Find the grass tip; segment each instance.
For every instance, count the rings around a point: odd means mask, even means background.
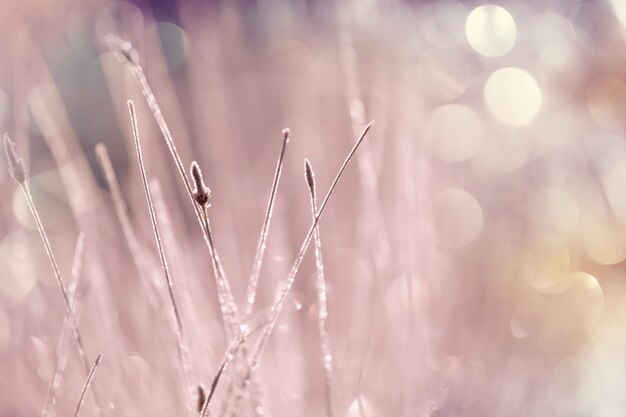
[[[312,194],[315,195],[315,176],[309,160],[305,158],[304,162],[305,168],[305,176],[308,186]]]
[[[208,203],[210,196],[211,192],[209,188],[205,185],[202,174],[199,164],[195,161],[193,161],[190,168],[190,172],[193,179],[194,184],[194,188],[192,192],[195,200],[201,207],[206,207]]]
[[[139,55],[137,50],[132,46],[131,42],[125,40],[116,35],[112,34],[108,34],[104,36],[104,41],[107,46],[114,52],[119,61],[135,65],[139,65]]]
[[[204,404],[206,400],[206,391],[201,383],[198,386],[198,393],[197,410],[199,413],[202,412]]]
[[[291,132],[289,128],[285,128],[282,130],[282,134],[285,141],[288,142],[291,138]]]
[[[17,154],[15,148],[15,144],[5,132],[4,137],[4,147],[7,160],[8,164],[8,171],[11,177],[16,180],[20,184],[24,182],[26,178],[26,170],[23,161]]]

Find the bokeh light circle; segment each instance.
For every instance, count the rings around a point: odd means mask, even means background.
[[[587,415],[594,405],[600,393],[601,387],[595,370],[591,361],[584,357],[569,357],[562,360],[553,370],[547,384],[547,394],[551,404],[554,409],[558,410],[558,415]]]
[[[441,191],[436,195],[433,201],[433,212],[435,220],[436,236],[438,243],[447,248],[454,249],[466,246],[473,242],[479,234],[483,225],[483,212],[481,207],[476,198],[469,193],[461,189],[449,188]]]
[[[487,57],[499,57],[505,55],[513,48],[517,35],[517,30],[515,22],[510,13],[505,9],[499,6],[491,5],[484,5],[476,8],[468,15],[465,26],[466,38],[473,49],[480,54]]]
[[[531,50],[538,58],[537,62],[543,66],[546,70],[550,70],[558,72],[566,69],[570,66],[575,64],[576,56],[574,31],[570,22],[564,17],[556,13],[549,12],[540,14],[533,18],[528,27],[528,43]]]
[[[537,190],[528,198],[528,204],[530,223],[534,235],[539,241],[550,244],[556,244],[565,242],[576,230],[579,224],[580,210],[578,203],[565,189],[557,187],[550,187],[543,190]]]
[[[622,223],[626,223],[626,192],[624,192],[626,177],[626,156],[612,163],[606,163],[602,168],[600,176],[601,182],[606,200],[616,220]]]
[[[610,130],[620,130],[624,125],[624,119],[623,115],[626,110],[626,84],[617,78],[609,77],[600,77],[592,82],[587,89],[587,103],[589,111],[595,122],[601,127]]]
[[[426,136],[432,151],[437,157],[446,162],[456,162],[468,159],[474,155],[483,143],[485,133],[485,129],[482,121],[479,115],[471,108],[463,105],[455,104],[442,106],[436,109],[429,118],[427,124],[427,132]],[[462,132],[458,129],[462,126]]]
[[[568,285],[567,289],[557,296],[561,299],[556,301],[555,305],[560,305],[564,307],[560,311],[560,319],[559,323],[561,328],[571,331],[579,331],[590,328],[596,324],[602,315],[604,308],[604,292],[597,279],[588,273],[579,271],[570,274],[565,278]]]
[[[534,78],[524,70],[514,67],[506,67],[495,71],[489,78],[486,83],[484,90],[484,99],[487,106],[491,113],[500,121],[505,124],[512,126],[522,126],[527,124],[533,120],[537,115],[540,109],[542,101],[542,96],[540,88]]]
[[[566,245],[537,244],[537,245],[527,250],[523,257],[524,258],[522,271],[522,275],[532,288],[543,293],[555,293],[562,292],[567,286],[565,278],[569,270],[571,263],[571,255]]]
[[[465,92],[469,84],[473,68],[471,62],[463,52],[446,50],[433,49],[424,53],[420,58],[417,67],[417,78],[420,89],[433,98],[440,100],[451,100],[459,96]]]

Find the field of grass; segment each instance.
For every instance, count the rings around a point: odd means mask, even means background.
[[[7,0],[0,5],[0,127],[6,132],[0,166],[0,347],[0,417],[61,416],[302,416],[351,417],[570,416],[613,417],[626,410],[626,197],[626,62],[618,52],[626,48],[626,7],[618,0],[534,2],[509,0],[492,5],[467,1],[140,1]]]

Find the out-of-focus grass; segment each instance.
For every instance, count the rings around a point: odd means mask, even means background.
[[[429,2],[266,2],[239,4],[84,2],[3,1],[0,7],[0,126],[11,134],[31,174],[31,189],[64,277],[69,279],[76,237],[85,232],[80,328],[90,356],[104,355],[95,377],[106,416],[138,414],[169,415],[184,412],[182,377],[166,287],[162,278],[129,130],[126,100],[135,100],[147,170],[172,275],[189,346],[193,381],[209,387],[227,347],[210,257],[159,130],[130,73],[104,45],[107,32],[131,41],[140,51],[141,61],[186,166],[196,159],[211,190],[210,220],[215,243],[239,309],[243,307],[284,126],[294,135],[286,156],[250,326],[262,326],[278,286],[284,281],[312,217],[301,163],[306,156],[315,167],[318,191],[324,191],[366,120],[377,121],[354,166],[347,171],[320,224],[328,302],[327,334],[333,357],[333,409],[336,416],[437,415],[612,416],[623,411],[626,284],[624,273],[626,217],[625,64],[619,52],[625,47],[624,7],[619,1],[543,2],[506,1],[495,6],[440,0]],[[55,364],[65,309],[25,201],[0,160],[0,204],[0,415],[26,416],[41,413]],[[319,333],[315,258],[308,254],[256,372],[266,410],[275,416],[325,414],[326,398]],[[139,248],[129,249],[93,149],[101,142],[107,145]],[[86,376],[72,340],[55,413],[73,413]],[[212,402],[212,415],[220,413],[246,370],[238,358],[225,370]],[[95,415],[93,399],[88,393],[80,415]],[[245,343],[253,347],[262,331],[255,331]],[[254,413],[246,397],[241,414]]]

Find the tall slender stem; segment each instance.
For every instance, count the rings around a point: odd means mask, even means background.
[[[324,373],[326,396],[326,411],[328,417],[333,417],[332,374],[332,356],[327,328],[327,316],[328,316],[326,287],[323,261],[322,256],[322,248],[320,230],[319,224],[316,224],[314,233],[316,264],[316,283],[318,302],[318,324],[320,336],[320,343]],[[308,160],[305,160],[305,176],[310,193],[310,197],[312,217],[314,221],[317,215],[317,204],[315,178],[312,168]]]
[[[87,376],[87,380],[86,380],[80,395],[74,414],[74,417],[78,417],[81,408],[83,403],[86,392],[90,385],[94,377],[95,371],[99,364],[103,354],[99,354],[95,361],[93,366]]]
[[[57,390],[60,385],[66,368],[69,351],[69,347],[68,343],[71,332],[71,322],[69,316],[65,318],[61,335],[57,350],[57,356],[54,368],[53,375],[51,379],[42,413],[42,417],[46,417],[50,412],[56,401]],[[72,265],[71,280],[69,292],[71,293],[72,303],[72,311],[77,323],[80,319],[77,304],[81,274],[82,260],[84,252],[84,233],[80,232],[75,247],[74,257]]]
[[[236,307],[230,286],[210,236],[207,235],[203,220],[202,210],[196,203],[193,196],[192,185],[186,174],[185,168],[170,131],[154,94],[139,62],[138,53],[129,42],[123,40],[114,35],[107,35],[106,40],[110,47],[118,56],[122,62],[127,64],[130,71],[137,82],[142,93],[159,127],[178,172],[183,182],[189,198],[194,208],[194,212],[203,232],[203,236],[211,257],[215,259],[219,273],[215,277],[218,287],[219,302],[224,305],[222,311],[236,311]],[[223,318],[231,328],[237,327],[233,317],[230,315]]]
[[[15,150],[15,145],[6,133],[3,142],[8,163],[9,173],[18,183],[23,193],[30,211],[33,217],[54,273],[55,278],[62,294],[67,314],[77,343],[79,355],[86,373],[88,374],[90,369],[90,364],[87,358],[82,338],[77,321],[75,320],[68,292],[61,276],[61,273],[51,248],[49,240],[33,200],[28,184],[28,176],[23,161],[17,154]],[[102,406],[95,385],[93,391],[96,404],[97,414],[102,416]]]
[[[318,212],[303,241],[298,254],[286,279],[282,286],[277,291],[274,302],[270,311],[267,325],[250,359],[249,367],[240,384],[239,388],[239,392],[234,404],[232,415],[237,415],[240,401],[250,381],[250,377],[259,365],[260,358],[276,324],[276,322],[284,306],[285,301],[289,291],[295,280],[296,276],[316,227],[323,213],[325,208],[348,164],[365,138],[368,132],[375,122],[371,121],[364,129],[359,138],[344,160],[319,208]]]
[[[174,294],[174,285],[168,265],[160,232],[152,198],[148,183],[146,172],[141,149],[141,145],[138,131],[136,114],[133,102],[129,99],[128,105],[132,128],[133,135],[142,182],[147,203],[152,227],[155,238],[162,267],[168,290],[176,325],[177,344],[182,365],[187,390],[189,405],[191,405],[194,389],[192,384],[190,375],[191,369],[187,344],[184,332],[181,318]]]
[[[243,319],[246,320],[250,317],[256,297],[258,283],[264,255],[266,248],[266,244],[276,196],[282,171],[285,152],[290,139],[290,133],[289,129],[284,129],[282,145],[277,164],[270,192],[270,195],[260,236],[256,251],[252,269],[250,276],[246,293],[246,297],[243,314]]]

